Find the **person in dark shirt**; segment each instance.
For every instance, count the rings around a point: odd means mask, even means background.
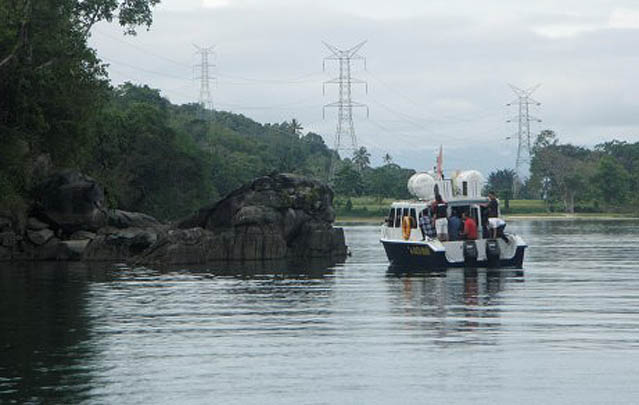
[[[442,198],[440,194],[437,194],[435,200],[433,204],[433,208],[435,221],[435,227],[437,234],[438,239],[443,242],[448,240],[448,231],[447,208],[447,204]]]
[[[462,238],[466,240],[477,240],[477,226],[473,218],[469,216],[465,211],[462,214],[463,230],[461,234]]]
[[[490,233],[490,237],[494,240],[497,236],[499,227],[505,227],[505,222],[499,218],[499,204],[497,200],[496,195],[494,191],[489,191],[488,196],[489,202],[483,206],[487,206],[488,216],[488,228]]]
[[[460,239],[460,233],[462,225],[461,221],[455,209],[453,211],[448,219],[448,236],[450,241],[456,241]]]
[[[488,194],[489,202],[487,203],[488,211],[488,217],[491,218],[496,218],[499,216],[498,213],[498,208],[499,204],[497,200],[496,195],[494,191],[490,191]]]

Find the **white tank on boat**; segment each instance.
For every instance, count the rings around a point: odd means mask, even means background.
[[[463,171],[458,174],[455,179],[455,185],[457,189],[457,195],[461,196],[470,197],[480,197],[482,189],[485,183],[484,178],[481,173],[475,170],[466,170],[468,171]]]
[[[433,177],[426,173],[417,173],[409,178],[407,186],[410,193],[417,198],[423,200],[430,200],[434,198],[434,187],[436,183]]]

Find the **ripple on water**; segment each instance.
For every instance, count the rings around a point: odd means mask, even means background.
[[[639,221],[515,221],[507,228],[523,234],[529,244],[524,270],[453,269],[435,274],[408,268],[403,272],[390,271],[375,226],[346,227],[346,236],[353,255],[343,264],[281,264],[238,266],[204,266],[172,270],[72,264],[2,265],[0,291],[5,304],[0,310],[1,319],[7,333],[1,334],[0,398],[15,402],[104,403],[355,403],[401,403],[428,402],[588,403],[633,402],[639,392],[636,368],[639,339]]]

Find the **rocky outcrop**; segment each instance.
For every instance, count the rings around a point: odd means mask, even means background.
[[[157,228],[163,225],[155,218],[149,215],[141,213],[124,211],[122,210],[109,210],[107,214],[107,222],[109,226],[121,229],[130,228]]]
[[[156,219],[146,214],[116,210],[107,210],[104,206],[104,193],[102,187],[92,178],[76,171],[67,170],[55,174],[43,181],[36,189],[36,200],[28,212],[32,215],[20,226],[16,219],[0,213],[0,260],[80,260],[86,257],[89,260],[125,260],[142,252],[157,240],[157,232],[165,227]],[[85,253],[88,246],[92,247]]]
[[[40,184],[36,191],[37,197],[34,209],[35,216],[56,230],[60,229],[64,232],[70,234],[78,230],[86,230],[95,231],[107,224],[107,215],[104,206],[104,193],[102,188],[94,179],[79,172],[71,170],[65,170],[48,178]]]
[[[38,199],[30,211],[31,216],[21,221],[22,226],[17,226],[14,220],[0,216],[0,260],[43,260],[134,261],[141,263],[189,264],[217,261],[254,261],[299,258],[339,258],[346,255],[346,247],[342,229],[331,226],[335,216],[332,205],[333,193],[329,187],[319,182],[290,174],[276,174],[259,178],[229,194],[226,198],[200,210],[194,215],[179,222],[173,229],[147,214],[104,209],[104,192],[94,179],[77,172],[65,171],[46,179],[38,189]]]
[[[262,177],[236,190],[217,203],[202,209],[196,214],[179,222],[176,229],[170,230],[145,252],[135,259],[139,262],[158,262],[180,264],[214,261],[235,261],[268,260],[297,257],[315,257],[344,256],[346,252],[343,230],[332,226],[335,216],[332,205],[333,193],[329,187],[317,181],[290,174],[276,174]]]
[[[83,260],[94,261],[108,261],[119,260],[126,261],[132,257],[140,254],[153,245],[158,239],[158,230],[150,228],[128,228],[124,229],[110,228],[105,228],[100,230],[98,234],[86,247],[82,255]]]

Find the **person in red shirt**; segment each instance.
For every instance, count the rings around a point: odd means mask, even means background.
[[[463,231],[461,234],[462,238],[468,240],[476,240],[478,236],[477,233],[477,226],[473,218],[467,215],[466,212],[462,212]]]

